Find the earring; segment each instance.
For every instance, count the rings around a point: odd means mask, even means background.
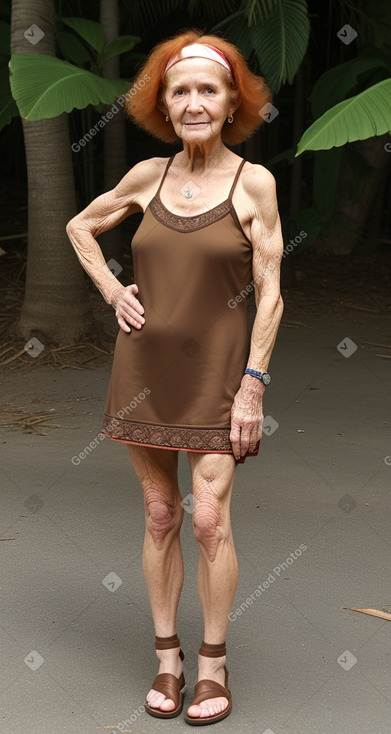
[[[232,124],[234,119],[232,114],[227,118],[227,122],[230,124]]]
[[[169,117],[167,114],[165,117],[165,122],[167,123],[169,121]]]

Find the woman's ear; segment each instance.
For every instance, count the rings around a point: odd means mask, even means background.
[[[239,93],[237,93],[233,98],[232,96],[230,108],[229,115],[233,115],[239,107],[241,103],[241,98]]]
[[[167,115],[168,111],[164,101],[163,92],[160,92],[157,102],[156,106],[158,110],[162,112],[165,115]]]

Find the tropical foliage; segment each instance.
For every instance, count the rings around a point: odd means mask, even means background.
[[[0,128],[18,130],[14,117],[19,116],[28,121],[56,118],[67,112],[73,141],[83,137],[92,127],[104,108],[130,87],[138,63],[156,43],[183,28],[200,27],[206,32],[223,35],[239,47],[253,70],[265,76],[274,93],[274,102],[279,114],[270,125],[264,125],[256,137],[237,151],[253,160],[266,162],[278,179],[284,224],[291,235],[304,228],[307,234],[302,247],[324,234],[336,220],[336,202],[347,196],[358,202],[369,180],[375,186],[373,164],[363,153],[364,142],[391,131],[389,111],[391,27],[390,15],[380,0],[332,0],[325,4],[310,0],[177,0],[123,0],[121,7],[121,35],[107,43],[99,19],[99,3],[77,0],[53,0],[57,11],[55,37],[57,58],[39,53],[14,53],[10,60],[9,41],[10,30],[4,1],[0,0]],[[73,156],[79,200],[83,206],[98,192],[102,171],[102,136]],[[167,152],[157,143],[128,125],[128,154],[132,165],[141,157]],[[103,77],[104,64],[120,56],[121,70],[117,79]],[[350,189],[341,193],[338,187],[347,165],[354,173]],[[352,28],[353,40],[345,44],[341,28]]]
[[[139,37],[128,35],[120,36],[110,43],[105,43],[102,26],[97,22],[82,18],[63,18],[61,22],[73,30],[75,34],[64,31],[59,32],[57,38],[60,49],[67,60],[35,54],[12,54],[9,66],[11,74],[10,81],[12,95],[22,116],[30,121],[55,117],[76,108],[81,109],[91,105],[107,104],[128,90],[130,85],[129,80],[114,80],[104,79],[99,72],[106,61],[120,54],[131,51],[141,41]],[[83,68],[85,64],[89,65],[94,71]]]

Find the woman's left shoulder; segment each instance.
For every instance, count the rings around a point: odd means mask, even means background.
[[[247,194],[252,197],[254,196],[258,197],[261,195],[269,194],[269,195],[274,193],[276,184],[274,176],[267,168],[260,164],[254,164],[246,161],[243,167],[242,178],[242,185]]]

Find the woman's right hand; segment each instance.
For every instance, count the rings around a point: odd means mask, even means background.
[[[140,330],[145,322],[144,313],[144,309],[140,302],[135,296],[138,292],[138,288],[136,284],[122,287],[114,292],[111,302],[114,309],[119,326],[128,334],[131,330],[131,326]]]

